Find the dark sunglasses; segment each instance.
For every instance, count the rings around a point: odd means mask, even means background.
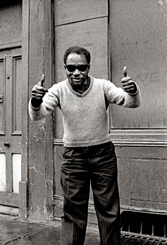
[[[87,69],[89,65],[85,64],[87,65],[77,65],[79,66],[71,65],[65,65],[65,69],[66,67],[69,72],[73,72],[77,69],[81,72],[87,71],[85,70]]]

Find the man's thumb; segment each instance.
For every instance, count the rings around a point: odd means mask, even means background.
[[[124,65],[123,72],[124,77],[127,77],[127,67],[125,66]]]
[[[43,87],[45,80],[45,76],[46,75],[42,74],[39,84],[39,85]]]

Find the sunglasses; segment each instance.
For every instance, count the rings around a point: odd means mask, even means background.
[[[87,69],[89,65],[85,64],[86,65],[77,65],[79,66],[71,65],[67,65],[66,64],[65,69],[66,67],[69,72],[74,72],[76,69],[80,71],[81,72],[87,71],[85,70]]]

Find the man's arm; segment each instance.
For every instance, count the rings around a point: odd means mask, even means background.
[[[31,92],[31,96],[28,107],[30,118],[34,121],[40,120],[49,114],[54,110],[54,107],[58,105],[58,96],[56,96],[56,92],[54,91],[53,93],[53,87],[48,90],[43,87],[45,78],[43,74],[39,82],[33,87]]]
[[[140,106],[140,93],[138,85],[127,75],[127,70],[128,69],[124,68],[123,73],[124,73],[124,77],[121,80],[122,85],[123,89],[115,86],[112,82],[108,81],[105,81],[104,85],[104,89],[105,95],[109,103],[114,103],[118,105],[130,108],[135,108]]]

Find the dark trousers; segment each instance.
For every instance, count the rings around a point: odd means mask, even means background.
[[[62,185],[64,202],[63,207],[64,215],[62,219],[62,224],[61,245],[82,245],[84,244],[88,212],[88,206],[90,183],[92,187],[95,208],[97,216],[100,235],[101,245],[120,245],[120,220],[119,199],[117,179],[117,165],[114,146],[112,142],[109,142],[104,144],[89,147],[69,148],[65,148],[61,172],[61,183]]]

